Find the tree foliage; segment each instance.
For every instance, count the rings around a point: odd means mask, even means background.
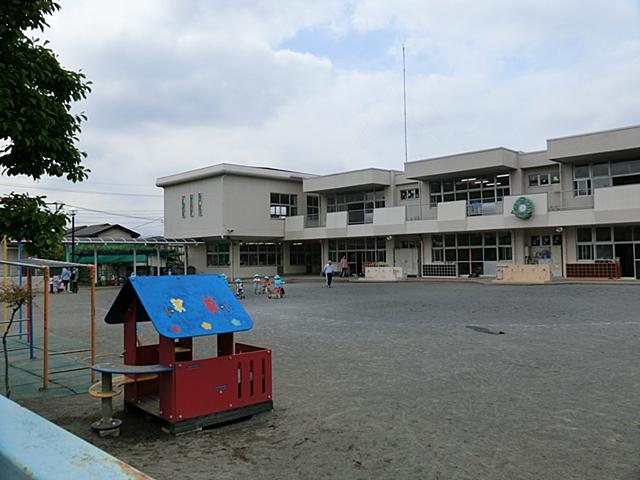
[[[47,47],[47,43],[27,35],[28,31],[41,30],[48,26],[45,17],[60,9],[59,5],[51,0],[1,0],[0,5],[0,166],[7,175],[23,174],[38,179],[45,175],[66,178],[74,182],[86,179],[88,170],[80,164],[86,155],[75,146],[84,114],[71,114],[72,103],[84,99],[90,90],[89,84],[82,73],[70,71],[61,67],[53,51]]]
[[[45,43],[30,35],[38,30],[43,31],[47,26],[46,17],[61,9],[54,0],[0,0],[0,170],[9,176],[26,175],[36,180],[44,176],[65,177],[72,182],[83,181],[90,171],[81,164],[86,155],[76,147],[84,114],[72,114],[72,103],[84,99],[90,90],[89,84],[82,73],[63,69],[53,52]],[[41,257],[58,258],[62,252],[61,242],[68,219],[59,204],[52,210],[47,205],[44,197],[13,193],[0,199],[0,233],[16,240],[29,240],[25,246],[28,253]]]
[[[62,205],[58,203],[52,211],[45,201],[45,197],[40,196],[32,197],[26,194],[14,194],[0,198],[0,235],[5,235],[16,240],[30,240],[24,245],[28,254],[42,258],[50,258],[54,259],[61,258],[63,251],[61,240],[64,234],[68,218],[62,209]]]

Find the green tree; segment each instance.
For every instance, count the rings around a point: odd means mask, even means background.
[[[9,176],[26,175],[36,180],[44,176],[64,177],[73,182],[83,181],[90,171],[81,164],[86,155],[76,147],[81,121],[87,118],[82,114],[72,114],[72,103],[84,99],[90,90],[90,84],[82,73],[64,69],[47,43],[29,35],[48,26],[45,18],[61,8],[54,0],[0,0],[0,170]],[[40,256],[53,253],[52,244],[61,242],[67,218],[59,209],[49,210],[43,198],[12,194],[1,199],[0,216],[0,235],[6,235],[16,239],[30,240],[30,253]]]

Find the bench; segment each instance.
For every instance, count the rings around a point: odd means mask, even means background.
[[[93,365],[91,369],[101,373],[101,381],[91,386],[88,393],[93,397],[101,399],[102,409],[102,418],[91,425],[92,429],[96,431],[103,437],[108,435],[119,436],[119,429],[122,423],[120,419],[114,419],[112,416],[113,411],[112,398],[120,394],[122,386],[131,383],[156,379],[159,374],[172,372],[173,368],[161,365],[119,365],[107,363]],[[123,376],[113,378],[113,374],[120,374]]]

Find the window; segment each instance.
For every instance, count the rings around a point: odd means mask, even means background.
[[[544,173],[536,174],[532,174],[528,175],[529,182],[529,186],[546,186],[550,184],[560,184],[560,178],[559,173],[553,172],[546,172]]]
[[[348,219],[348,224],[368,224],[373,223],[373,212],[374,208],[385,208],[384,190],[379,189],[377,190],[372,190],[350,191],[345,193],[327,194],[327,212],[331,213],[336,212],[347,211]]]
[[[291,266],[298,265],[306,265],[305,256],[305,250],[304,246],[302,242],[295,242],[290,245],[289,250],[289,262]]]
[[[181,198],[181,212],[182,218],[186,218],[186,195],[182,195]]]
[[[190,213],[190,217],[194,217],[194,195],[192,194],[189,195],[189,200],[190,204],[189,207]]]
[[[419,196],[419,189],[417,188],[413,188],[411,189],[406,189],[400,190],[400,199],[403,200],[409,200],[421,198]]]
[[[592,229],[590,228],[578,228],[577,231],[577,241],[580,243],[587,242],[591,242],[592,240]]]
[[[271,218],[282,218],[297,215],[297,195],[292,194],[270,193],[270,214]]]
[[[445,235],[437,234],[431,236],[432,252],[432,262],[457,262],[458,272],[463,275],[473,272],[483,273],[484,262],[503,261],[512,261],[511,231],[502,231],[500,232],[469,233],[449,234]]]
[[[241,266],[276,266],[279,254],[279,245],[274,243],[245,243],[240,245],[240,262]]]
[[[207,244],[206,249],[206,262],[207,266],[226,266],[230,265],[230,247],[229,243],[225,242],[217,242],[219,243]]]
[[[574,187],[576,196],[591,195],[591,188],[602,188],[621,185],[640,183],[640,159],[634,160],[617,161],[615,160],[588,164],[574,165]]]
[[[363,273],[362,262],[386,262],[386,243],[384,237],[371,237],[367,238],[362,238],[329,240],[328,244],[329,252],[329,258],[336,263],[343,255],[347,257],[350,271],[354,273]]]
[[[590,245],[579,245],[581,244],[577,245],[577,259],[580,260],[592,260],[593,258],[593,246],[589,244]]]
[[[502,201],[503,197],[510,194],[509,174],[500,174],[495,176],[479,177],[460,178],[429,182],[430,194],[430,202],[433,204],[452,201],[466,201],[474,204],[493,203]]]
[[[198,216],[203,216],[203,196],[202,192],[197,194],[198,198],[198,205],[197,203],[198,211]]]

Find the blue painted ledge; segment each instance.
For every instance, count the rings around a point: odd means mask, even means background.
[[[152,480],[150,477],[56,425],[0,395],[0,477],[4,480],[82,480],[116,480],[123,479]]]

